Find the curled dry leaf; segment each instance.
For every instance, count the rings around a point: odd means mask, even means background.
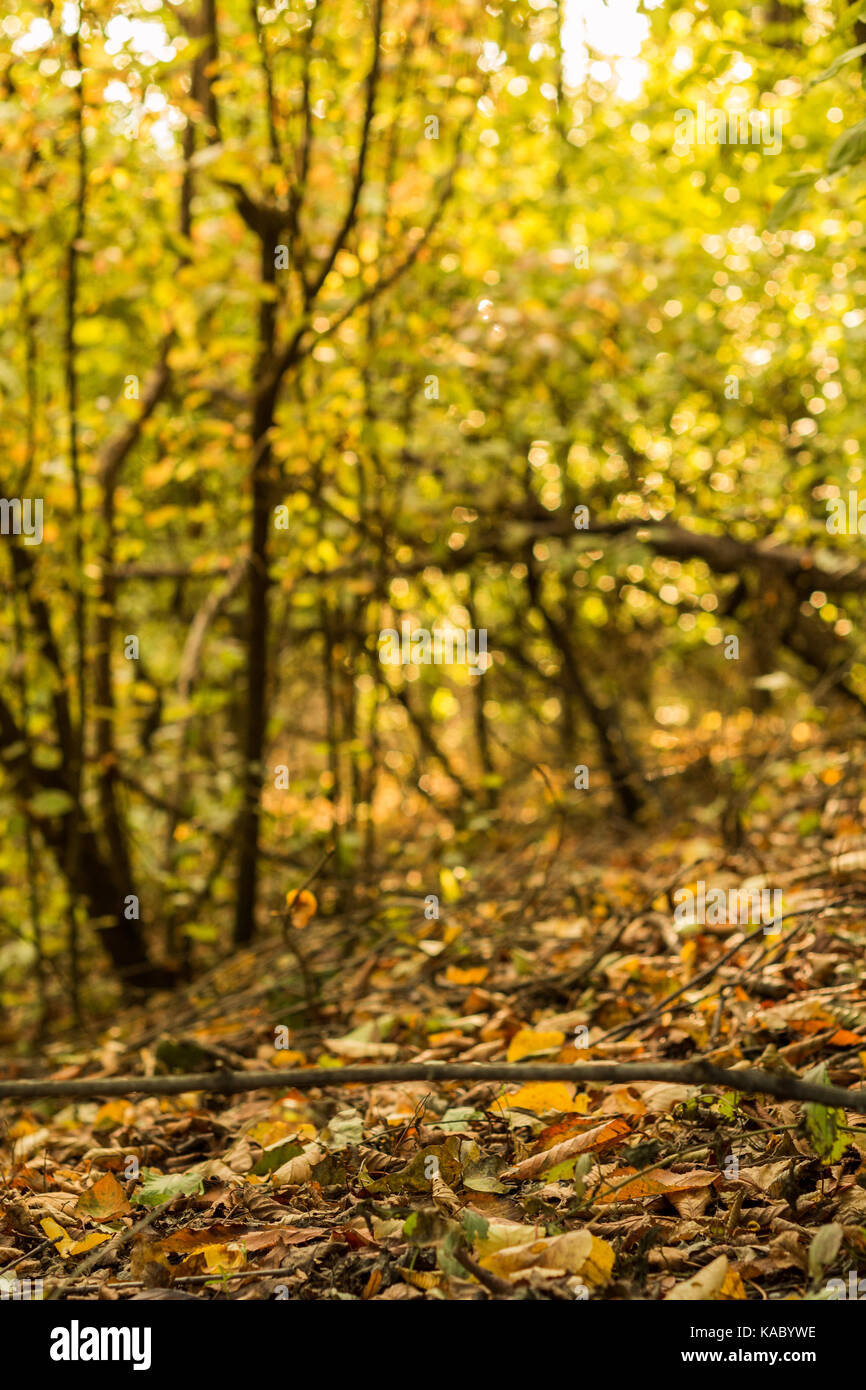
[[[321,1145],[313,1143],[307,1146],[303,1153],[293,1158],[273,1172],[271,1180],[274,1188],[278,1189],[287,1186],[296,1185],[310,1181],[312,1177],[313,1168],[325,1155],[325,1150]]]
[[[579,1275],[590,1287],[602,1287],[610,1281],[615,1258],[613,1247],[587,1230],[578,1230],[558,1236],[532,1241],[526,1244],[504,1249],[485,1256],[480,1262],[483,1268],[505,1279],[518,1280],[525,1271],[536,1268],[560,1271],[564,1274]]]
[[[619,1142],[631,1132],[629,1122],[621,1118],[617,1118],[607,1123],[587,1130],[526,1159],[501,1172],[500,1179],[510,1181],[524,1181],[529,1180],[583,1153],[594,1152]]]
[[[474,1246],[476,1254],[482,1258],[502,1249],[523,1246],[545,1238],[545,1229],[542,1225],[528,1226],[523,1223],[506,1220],[489,1221],[483,1234],[479,1234],[475,1237]]]
[[[462,1204],[450,1187],[439,1176],[434,1176],[431,1181],[433,1199],[437,1207],[451,1215],[457,1215],[462,1209]]]
[[[392,1059],[399,1055],[400,1050],[397,1044],[349,1038],[326,1038],[325,1042],[327,1049],[336,1056],[351,1060],[379,1059],[383,1060]]]
[[[741,1277],[737,1271],[730,1269],[727,1256],[722,1255],[715,1259],[697,1274],[679,1284],[665,1296],[665,1301],[717,1301],[740,1300],[746,1298],[746,1291]]]
[[[784,1179],[791,1166],[791,1158],[754,1166],[741,1168],[737,1179],[732,1180],[749,1186],[757,1188],[769,1196],[776,1197],[781,1193]]]
[[[660,1185],[670,1203],[683,1219],[694,1219],[701,1216],[711,1201],[711,1188],[720,1184],[720,1174],[697,1169],[684,1173],[674,1173],[658,1168],[651,1175]]]
[[[444,1276],[441,1271],[419,1271],[402,1267],[397,1270],[401,1277],[407,1284],[420,1289],[427,1290],[437,1287],[441,1283]]]
[[[634,1088],[640,1091],[641,1098],[647,1110],[652,1113],[665,1113],[670,1111],[677,1105],[685,1102],[698,1094],[699,1088],[695,1086],[675,1083],[660,1082],[650,1084],[645,1086],[639,1083]]]

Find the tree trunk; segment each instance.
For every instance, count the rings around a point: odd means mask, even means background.
[[[252,521],[248,583],[248,617],[246,659],[247,713],[244,743],[244,796],[238,825],[239,859],[234,937],[236,945],[247,942],[254,936],[258,870],[258,845],[266,711],[268,612],[268,546],[270,513],[271,449],[268,441],[274,415],[278,385],[269,380],[275,342],[275,305],[267,298],[261,304],[259,318],[259,349],[256,381],[261,384],[256,395],[253,420],[253,452],[251,473]],[[272,240],[264,233],[261,238],[261,274],[263,285],[275,284],[275,260]]]

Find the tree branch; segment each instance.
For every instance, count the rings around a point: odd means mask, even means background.
[[[723,1068],[702,1060],[680,1063],[657,1062],[557,1064],[413,1062],[393,1065],[367,1065],[333,1068],[290,1068],[264,1071],[196,1073],[171,1076],[136,1077],[132,1076],[87,1078],[59,1081],[49,1079],[0,1081],[0,1098],[72,1097],[181,1094],[190,1090],[225,1095],[260,1089],[326,1089],[335,1086],[413,1081],[432,1083],[451,1081],[482,1082],[559,1081],[577,1083],[628,1083],[646,1081],[725,1087],[736,1091],[814,1103],[866,1113],[866,1089],[853,1090],[807,1081],[792,1075],[765,1072],[754,1068]]]

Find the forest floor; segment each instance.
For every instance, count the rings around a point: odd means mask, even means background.
[[[223,1097],[199,1093],[106,1100],[3,1102],[5,1139],[0,1196],[0,1279],[43,1279],[44,1295],[65,1298],[336,1299],[773,1299],[817,1297],[866,1257],[866,1119],[862,1114],[684,1084],[394,1082],[328,1088],[327,1068],[359,1062],[553,1060],[674,1061],[702,1056],[725,1066],[757,1065],[852,1087],[862,1084],[866,1047],[866,999],[862,976],[866,930],[866,863],[857,790],[838,785],[831,761],[805,800],[790,796],[751,825],[747,851],[726,851],[713,832],[597,825],[588,834],[555,819],[491,837],[489,856],[468,887],[446,880],[437,918],[426,918],[424,895],[326,914],[307,889],[285,934],[233,956],[181,992],[158,996],[82,1036],[42,1047],[43,1073],[58,1078],[316,1066],[321,1084]],[[783,890],[784,916],[779,930],[675,916],[676,887],[737,889],[756,875]]]

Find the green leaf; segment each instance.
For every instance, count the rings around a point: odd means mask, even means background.
[[[75,802],[69,794],[61,790],[44,790],[39,792],[27,802],[29,812],[38,818],[48,818],[65,815],[74,809]]]
[[[156,1207],[180,1195],[191,1195],[203,1192],[203,1179],[197,1175],[174,1174],[170,1175],[161,1174],[155,1171],[145,1169],[142,1183],[130,1199],[132,1204],[148,1207]]]
[[[844,66],[850,62],[866,54],[866,42],[849,49],[838,57],[809,83],[805,90],[809,91],[817,85],[834,76]]]
[[[214,924],[208,923],[186,923],[182,929],[182,934],[193,940],[204,942],[212,942],[218,940],[219,936],[219,930]]]
[[[466,1278],[466,1270],[454,1256],[453,1251],[463,1246],[464,1242],[463,1234],[459,1227],[450,1232],[443,1243],[437,1247],[437,1264],[449,1277]]]
[[[479,1121],[484,1119],[483,1113],[470,1106],[449,1108],[439,1121],[433,1117],[427,1122],[429,1127],[454,1132],[461,1131],[472,1121]]]
[[[850,1138],[843,1110],[808,1101],[804,1107],[806,1129],[809,1140],[817,1156],[823,1164],[828,1165],[839,1160],[849,1145]],[[804,1074],[805,1080],[825,1085],[829,1084],[829,1074],[826,1064],[820,1063]]]
[[[295,1139],[281,1139],[273,1144],[265,1147],[263,1154],[252,1170],[253,1174],[257,1176],[264,1176],[274,1171],[290,1160],[303,1152],[303,1146]]]
[[[463,1178],[463,1185],[471,1191],[504,1193],[508,1191],[505,1185],[499,1181],[498,1174],[507,1163],[499,1157],[488,1154],[467,1162]]]
[[[361,1143],[363,1139],[363,1118],[357,1111],[350,1107],[346,1107],[337,1113],[328,1123],[325,1133],[329,1147],[335,1152]]]
[[[777,177],[776,182],[784,187],[803,184],[813,184],[822,177],[822,170],[816,168],[812,169],[807,168],[802,170],[790,172]]]
[[[860,122],[841,135],[830,149],[827,162],[827,172],[831,174],[836,173],[862,159],[866,153],[866,120]]]
[[[456,1223],[434,1208],[424,1207],[412,1213],[403,1225],[403,1235],[412,1245],[420,1246],[439,1245],[460,1231]]]
[[[477,1239],[486,1239],[489,1229],[489,1223],[485,1217],[478,1213],[467,1211],[463,1213],[462,1221],[463,1229],[469,1241],[474,1244]]]
[[[799,185],[787,188],[773,208],[767,223],[767,230],[774,231],[786,225],[806,204],[808,197],[808,188],[803,185]]]

